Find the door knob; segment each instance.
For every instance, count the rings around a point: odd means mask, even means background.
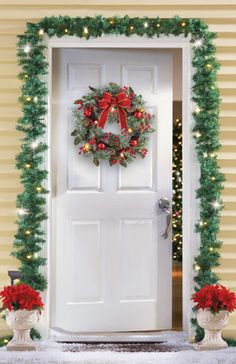
[[[167,197],[159,199],[158,204],[159,208],[163,211],[162,212],[166,214],[166,224],[165,231],[164,229],[161,233],[161,237],[165,239],[167,239],[169,234],[169,231],[171,223],[172,215],[171,217],[170,202]]]

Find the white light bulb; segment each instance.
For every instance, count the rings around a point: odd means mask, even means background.
[[[146,21],[144,24],[145,29],[146,28],[148,27],[148,23]]]
[[[31,50],[31,46],[28,44],[26,44],[24,48],[24,52],[27,53],[29,53]]]
[[[29,212],[23,208],[18,208],[17,210],[17,214],[20,216],[21,216],[25,215]]]
[[[39,102],[38,101],[38,97],[36,95],[33,100],[34,100],[35,103]]]
[[[202,41],[203,40],[199,39],[195,41],[194,44],[195,47],[199,47],[202,46]]]
[[[88,34],[88,28],[86,27],[85,26],[83,30],[85,34]]]
[[[201,133],[200,132],[196,132],[195,135],[196,138],[200,138],[201,137]]]
[[[39,145],[39,142],[35,141],[31,143],[31,147],[32,149],[36,149]]]
[[[212,207],[216,209],[220,208],[221,206],[221,204],[217,201],[213,201],[215,202],[211,203]]]

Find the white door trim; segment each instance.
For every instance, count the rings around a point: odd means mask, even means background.
[[[51,139],[51,124],[52,68],[52,52],[53,48],[152,48],[177,48],[182,49],[182,65],[183,113],[183,328],[191,337],[191,325],[190,320],[192,313],[190,299],[193,287],[193,264],[199,243],[199,238],[195,231],[195,223],[197,222],[198,208],[196,201],[195,192],[198,187],[199,169],[195,149],[195,143],[192,133],[193,122],[192,113],[194,105],[191,100],[192,78],[193,71],[191,66],[192,52],[192,47],[188,37],[178,36],[165,36],[151,39],[134,35],[130,37],[109,35],[98,38],[92,38],[88,40],[70,36],[56,37],[49,38],[45,35],[45,41],[47,48],[45,53],[49,66],[46,80],[48,87],[48,113],[46,120],[48,126],[46,136],[46,142],[49,148],[46,154],[45,163],[45,167],[49,172],[49,176],[47,184],[47,188],[52,192],[51,173],[51,155],[50,151]],[[47,336],[50,328],[50,313],[53,309],[50,305],[50,298],[53,294],[52,271],[53,267],[55,267],[54,256],[51,251],[51,203],[52,197],[49,191],[47,202],[47,213],[49,218],[45,224],[46,238],[47,243],[42,254],[47,258],[47,264],[43,269],[48,281],[48,289],[45,295],[45,307],[44,316],[41,321],[41,330],[44,336]]]

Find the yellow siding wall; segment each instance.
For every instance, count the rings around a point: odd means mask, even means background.
[[[222,279],[222,283],[233,289],[236,289],[236,119],[236,0],[110,0],[37,0],[0,0],[0,152],[0,286],[10,283],[6,272],[17,267],[17,261],[8,255],[12,249],[13,236],[16,228],[14,222],[16,218],[15,209],[15,202],[16,194],[20,192],[19,175],[14,166],[14,157],[19,148],[19,133],[15,131],[16,118],[21,115],[17,100],[19,93],[20,82],[17,78],[18,69],[16,55],[16,35],[23,33],[26,21],[37,22],[45,16],[61,15],[80,16],[101,14],[105,16],[129,14],[131,16],[150,16],[171,17],[177,14],[183,17],[200,17],[210,25],[210,30],[219,32],[219,38],[215,41],[218,52],[218,59],[222,66],[220,70],[218,79],[222,97],[221,116],[221,141],[223,146],[219,155],[220,164],[227,179],[223,196],[226,207],[222,215],[222,219],[220,237],[224,242],[221,252],[222,256],[221,265],[217,271]],[[226,333],[236,338],[236,315],[232,315],[229,328]],[[5,324],[0,322],[0,336],[7,332]]]

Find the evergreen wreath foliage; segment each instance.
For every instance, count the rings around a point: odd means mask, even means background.
[[[71,133],[74,138],[74,145],[80,144],[79,154],[82,154],[87,157],[92,157],[93,163],[98,166],[101,160],[107,160],[111,166],[119,164],[125,167],[137,157],[145,158],[148,151],[147,144],[149,136],[154,130],[151,126],[153,117],[149,113],[145,112],[143,99],[141,95],[136,95],[131,87],[124,86],[122,87],[111,82],[109,85],[97,89],[90,87],[91,92],[75,102],[74,118],[76,122],[76,129]],[[114,123],[116,122],[120,123],[121,134],[115,134],[111,132],[105,132],[103,129],[106,123]]]

